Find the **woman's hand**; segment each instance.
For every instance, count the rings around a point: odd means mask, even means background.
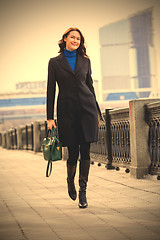
[[[48,119],[47,125],[48,129],[50,129],[51,130],[53,126],[56,130],[56,125],[54,120],[52,119]]]

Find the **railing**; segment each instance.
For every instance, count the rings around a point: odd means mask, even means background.
[[[129,112],[129,108],[125,108],[123,109],[113,110],[109,111],[110,117],[110,121],[111,127],[110,125],[111,130],[112,144],[112,158],[114,163],[118,163],[121,165],[129,164],[131,163],[130,148],[130,129]]]
[[[17,149],[17,129],[11,129],[9,133],[10,134],[11,142],[11,148],[13,149]]]
[[[2,133],[2,146],[3,148],[7,148],[7,132],[3,132],[5,133]]]
[[[21,132],[20,137],[21,147],[19,148],[26,150],[32,150],[33,152],[34,148],[34,144],[33,129],[33,123],[29,125],[28,123],[26,126],[22,126],[21,128]]]
[[[155,99],[147,100],[135,100],[130,102],[129,108],[111,110],[107,109],[104,115],[105,121],[100,124],[98,130],[98,143],[91,143],[91,159],[94,161],[103,162],[106,166],[107,169],[113,169],[111,168],[121,166],[130,169],[132,175],[138,178],[142,178],[144,175],[149,173],[154,174],[160,174],[160,101],[155,103]],[[47,121],[37,121],[32,124],[20,127],[2,133],[2,146],[8,148],[13,149],[17,148],[20,149],[33,150],[36,152],[42,151],[42,142],[47,130]],[[66,151],[64,155],[67,160],[67,153],[66,148],[63,148],[63,153]]]
[[[32,150],[33,152],[34,146],[33,131],[33,124],[29,125],[26,125],[26,150]]]
[[[106,163],[108,160],[107,142],[106,139],[106,125],[105,123],[101,123],[98,128],[98,141],[94,143],[91,144],[91,150],[92,158],[97,159],[99,159],[101,162]]]
[[[146,116],[146,122],[148,123],[149,127],[149,133],[148,144],[151,161],[150,169],[149,169],[151,174],[160,173],[160,102],[155,102],[157,103],[152,103],[148,104],[145,106]]]
[[[45,136],[46,136],[47,128],[47,121],[45,121],[39,124],[40,134],[40,144],[41,146],[40,151],[42,151],[42,142]]]
[[[99,158],[101,162],[103,162],[109,164],[127,167],[127,165],[131,163],[130,148],[130,133],[129,112],[129,108],[123,108],[125,109],[115,110],[106,110],[106,112],[104,117],[107,123],[103,123],[99,125],[98,138],[98,142],[96,143],[92,143],[91,145],[91,149],[92,157],[95,158]]]
[[[0,146],[2,146],[2,133],[0,133]]]

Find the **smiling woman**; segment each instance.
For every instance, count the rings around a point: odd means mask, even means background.
[[[79,32],[75,31],[71,31],[66,38],[66,35],[64,39],[64,40],[66,43],[66,49],[70,51],[76,50],[79,46],[80,44],[80,40],[81,38]]]
[[[62,38],[59,42],[59,46],[60,48],[59,53],[60,53],[64,52],[64,48],[66,48],[68,50],[72,51],[77,49],[77,51],[80,55],[84,56],[83,55],[87,57],[86,52],[85,44],[85,40],[83,35],[81,31],[77,28],[72,28],[67,29],[65,33],[63,34]]]
[[[76,200],[77,195],[74,183],[74,178],[76,173],[77,161],[79,157],[79,152],[81,156],[79,168],[79,208],[86,208],[88,205],[86,197],[86,190],[90,165],[90,143],[98,141],[98,111],[101,117],[101,113],[97,103],[91,75],[91,67],[90,61],[86,53],[85,42],[84,38],[80,30],[76,28],[69,28],[63,35],[59,43],[60,50],[59,51],[60,55],[50,59],[48,67],[47,103],[47,110],[48,128],[56,127],[54,120],[54,105],[55,99],[56,83],[58,84],[59,90],[57,104],[57,117],[59,137],[63,146],[67,146],[68,150],[67,171],[68,194],[72,200]]]

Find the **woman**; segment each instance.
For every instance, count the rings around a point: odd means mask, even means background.
[[[80,30],[76,28],[69,28],[63,35],[59,43],[60,50],[59,51],[60,55],[50,59],[48,67],[47,103],[47,111],[48,129],[56,128],[54,120],[54,108],[56,84],[57,81],[59,92],[57,102],[57,117],[59,137],[62,143],[62,146],[67,146],[68,150],[67,171],[68,194],[72,200],[76,200],[77,194],[74,183],[74,179],[76,172],[77,162],[80,151],[79,178],[79,208],[86,208],[88,205],[86,197],[86,190],[90,165],[90,142],[96,142],[98,137],[98,118],[97,109],[101,117],[102,117],[97,103],[92,81],[90,61],[86,54],[85,41],[83,36]]]

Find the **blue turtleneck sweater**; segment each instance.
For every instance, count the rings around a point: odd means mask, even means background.
[[[70,51],[65,48],[64,53],[65,56],[67,60],[73,71],[75,70],[76,60],[76,50]]]

